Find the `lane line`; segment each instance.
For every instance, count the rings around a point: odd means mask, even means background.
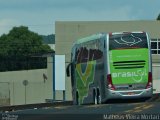
[[[133,112],[133,110],[128,110],[123,112],[130,113],[128,112]]]
[[[138,106],[132,109],[133,110],[129,110],[123,111],[126,113],[130,113],[135,112],[135,113],[143,111],[149,108],[153,107],[153,104],[145,104]]]
[[[138,109],[140,110],[136,110],[134,111],[135,113],[143,111],[142,109]]]
[[[147,109],[153,107],[152,103],[151,105],[150,105],[143,107],[143,109]]]
[[[70,107],[68,106],[57,106],[53,108],[60,109],[66,109]]]
[[[135,106],[134,110],[140,109],[142,107],[140,106],[136,107]]]

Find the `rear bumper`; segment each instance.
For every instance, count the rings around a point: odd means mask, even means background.
[[[133,90],[121,91],[108,90],[108,99],[124,99],[137,98],[152,97],[153,93],[153,89],[152,88],[148,88],[148,89],[137,90]]]

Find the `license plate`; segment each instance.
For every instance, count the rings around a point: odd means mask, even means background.
[[[128,95],[134,95],[136,93],[132,92],[128,92]]]

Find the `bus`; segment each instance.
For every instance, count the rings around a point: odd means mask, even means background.
[[[152,65],[151,56],[150,39],[148,34],[145,32],[136,31],[138,32],[122,32],[104,33],[100,33],[96,34],[77,40],[73,45],[71,52],[71,63],[67,66],[66,71],[68,77],[71,76],[72,95],[73,99],[73,103],[78,105],[81,104],[99,104],[104,103],[108,100],[113,99],[129,99],[148,98],[152,97],[153,91],[152,84]]]

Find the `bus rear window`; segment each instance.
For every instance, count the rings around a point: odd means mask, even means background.
[[[121,49],[127,49],[142,48],[148,48],[147,39],[146,33],[123,33],[125,34],[120,34],[110,35],[109,40],[109,48],[110,50]]]

